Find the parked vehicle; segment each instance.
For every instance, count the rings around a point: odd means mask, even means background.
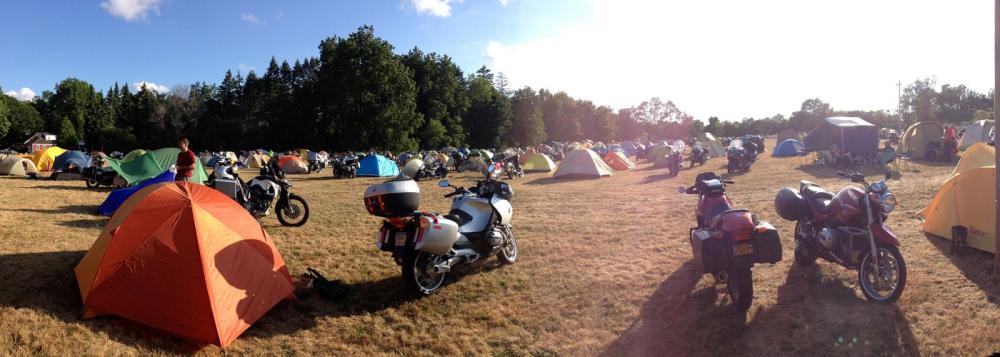
[[[81,170],[81,175],[88,188],[98,188],[102,186],[114,187],[118,187],[115,182],[118,175],[116,171],[109,167],[105,167],[105,158],[100,155],[92,155],[92,165]]]
[[[308,168],[309,173],[320,172],[328,166],[329,159],[326,155],[315,153],[309,153]]]
[[[412,173],[407,172],[407,176],[416,181],[435,179],[443,179],[447,177],[448,170],[446,166],[435,160],[428,162],[421,160],[411,160],[410,162],[420,166]]]
[[[383,183],[370,186],[365,192],[364,201],[369,214],[386,218],[376,236],[376,247],[382,251],[391,252],[396,263],[401,266],[402,276],[407,291],[418,296],[433,294],[442,287],[447,273],[460,264],[471,264],[495,254],[502,264],[513,264],[518,258],[518,247],[511,225],[513,209],[509,201],[512,194],[510,186],[499,179],[499,165],[492,164],[484,180],[477,180],[475,186],[468,189],[451,185],[447,180],[440,181],[438,186],[455,189],[446,198],[453,198],[450,212],[446,216],[435,212],[417,211],[420,203],[420,190],[415,181],[402,177]]]
[[[682,158],[680,152],[677,150],[671,150],[671,152],[667,154],[665,160],[667,165],[668,173],[670,177],[674,177],[678,175],[681,169],[682,163]]]
[[[754,148],[746,148],[741,140],[735,139],[730,142],[730,144],[727,150],[727,158],[728,162],[727,167],[727,173],[733,173],[739,171],[748,171],[756,160],[758,155],[754,144]]]
[[[283,226],[298,227],[304,225],[309,217],[309,206],[302,197],[290,192],[292,184],[287,181],[275,158],[270,160],[265,167],[261,168],[259,174],[248,182],[242,181],[233,162],[228,159],[221,159],[217,164],[214,171],[209,177],[207,185],[216,189],[230,197],[247,209],[258,221],[270,213],[270,206],[274,203],[277,219]]]
[[[732,203],[725,193],[727,184],[733,184],[733,181],[724,180],[712,172],[705,172],[697,175],[694,186],[678,188],[680,193],[699,195],[699,199],[696,211],[697,226],[690,229],[689,240],[692,246],[695,264],[703,273],[712,274],[718,282],[727,284],[727,292],[736,310],[745,311],[750,307],[753,299],[753,289],[752,268],[755,264],[779,262],[782,258],[781,244],[777,230],[767,222],[757,220],[755,215],[744,209],[732,209]]]
[[[799,191],[786,187],[779,191],[775,199],[775,209],[782,218],[796,222],[795,233],[795,262],[801,266],[810,266],[819,258],[856,270],[862,292],[869,301],[880,302],[892,302],[898,300],[905,286],[907,273],[904,260],[899,250],[900,241],[885,224],[889,214],[897,207],[897,201],[886,182],[891,176],[887,173],[884,180],[869,184],[861,173],[848,174],[838,171],[839,176],[861,185],[863,189],[851,186],[843,188],[835,195],[808,181],[801,181]]]
[[[518,177],[523,177],[524,173],[519,164],[517,155],[513,155],[507,156],[501,153],[494,157],[494,161],[500,163],[502,172],[501,174],[506,175],[508,179],[512,180]]]
[[[343,178],[355,178],[357,171],[359,168],[359,158],[355,155],[347,155],[345,156],[340,156],[334,159],[332,163],[333,167],[333,176],[338,179]]]
[[[709,158],[709,154],[707,150],[703,148],[700,144],[695,143],[692,147],[691,151],[690,160],[690,169],[697,165],[704,165]]]

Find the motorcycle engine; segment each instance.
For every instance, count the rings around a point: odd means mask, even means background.
[[[274,192],[268,192],[259,186],[251,186],[250,191],[248,209],[254,216],[262,216],[266,214],[275,196]]]
[[[850,235],[847,233],[842,231],[829,228],[822,228],[816,235],[817,241],[826,249],[843,259],[848,258],[848,247],[850,243]]]
[[[487,236],[490,246],[496,248],[500,246],[503,242],[503,235],[498,229],[494,228],[489,233]]]

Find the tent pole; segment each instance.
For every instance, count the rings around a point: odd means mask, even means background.
[[[997,113],[1000,112],[1000,96],[998,96],[997,89],[1000,89],[1000,0],[995,0],[995,15],[994,20],[995,24],[994,45],[994,99],[994,119],[996,120]],[[995,238],[995,246],[1000,248],[1000,217],[1000,199],[995,198],[995,228],[994,232]],[[1000,272],[1000,255],[995,247],[994,273]],[[1000,171],[995,176],[996,186],[995,195],[1000,195]],[[1000,155],[995,155],[996,159],[995,165],[995,169],[1000,170]]]

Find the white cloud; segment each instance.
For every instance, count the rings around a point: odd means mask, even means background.
[[[167,86],[155,83],[144,81],[136,82],[132,83],[135,91],[137,91],[141,89],[144,84],[147,89],[154,91],[161,94],[168,93],[170,89]]]
[[[262,21],[255,15],[251,13],[242,13],[240,17],[243,21],[253,24],[262,24]]]
[[[242,63],[238,65],[238,71],[241,73],[245,74],[251,71],[255,71],[255,67],[251,65],[243,64]]]
[[[114,16],[123,18],[127,21],[131,21],[140,20],[148,18],[149,12],[159,13],[159,7],[161,0],[105,0],[99,5]]]
[[[36,97],[36,93],[29,88],[23,87],[18,90],[13,90],[4,92],[5,95],[10,96],[18,100],[23,101],[27,101],[32,99]]]
[[[819,97],[838,109],[894,109],[897,104],[897,79],[905,84],[923,76],[937,76],[939,83],[965,84],[982,93],[993,87],[992,4],[988,2],[954,2],[945,7],[933,2],[848,0],[835,2],[770,1],[695,1],[591,0],[588,15],[528,41],[513,43],[490,41],[484,50],[494,72],[505,72],[512,85],[566,91],[573,96],[620,108],[635,105],[654,96],[672,100],[682,109],[703,120],[715,114],[726,120],[792,113],[806,98]],[[931,23],[935,26],[912,26],[916,23]]]
[[[463,0],[410,0],[411,5],[416,9],[418,14],[428,14],[439,17],[449,17],[451,14],[451,3],[461,3]]]
[[[499,2],[501,5],[502,6],[507,6],[511,0],[499,0]]]

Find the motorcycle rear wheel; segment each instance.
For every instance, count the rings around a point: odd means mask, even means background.
[[[421,251],[411,250],[404,254],[402,269],[402,275],[407,292],[415,296],[426,296],[431,295],[438,291],[443,285],[447,272],[438,273],[433,271],[433,265],[440,263],[443,257]]]
[[[727,285],[728,294],[733,303],[734,308],[740,311],[747,311],[752,304],[753,296],[753,289],[752,270],[749,268],[736,268],[729,270],[728,274]]]
[[[308,205],[304,199],[294,194],[290,194],[287,201],[284,205],[279,205],[276,209],[277,218],[282,225],[292,227],[299,227],[305,224],[309,217],[309,209]]]
[[[905,287],[907,274],[905,263],[901,254],[896,246],[883,244],[877,244],[878,263],[883,275],[882,282],[876,282],[876,278],[870,252],[866,251],[861,259],[861,264],[858,271],[859,284],[864,295],[869,301],[886,303],[898,301]],[[888,291],[886,288],[883,284],[888,284]],[[887,279],[885,274],[890,274]],[[886,290],[885,294],[881,293]]]
[[[95,179],[86,179],[86,187],[91,188],[95,188],[99,187],[99,184],[97,180]]]

